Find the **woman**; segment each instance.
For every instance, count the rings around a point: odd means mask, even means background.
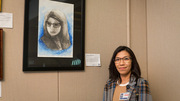
[[[125,46],[120,46],[115,50],[110,63],[109,68],[109,79],[106,84],[104,90],[104,92],[103,101],[152,101],[152,97],[151,96],[148,82],[142,78],[141,77],[141,73],[140,68],[137,61],[135,56],[132,50],[129,48]]]
[[[41,39],[46,46],[48,48],[54,50],[61,50],[66,49],[71,46],[68,30],[67,21],[65,15],[61,12],[57,10],[53,10],[49,12],[48,12],[46,16],[45,15],[44,24],[44,34],[41,38]]]

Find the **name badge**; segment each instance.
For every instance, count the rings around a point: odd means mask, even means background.
[[[121,93],[119,99],[120,100],[129,100],[131,94],[129,93],[131,92],[127,92],[125,93]]]

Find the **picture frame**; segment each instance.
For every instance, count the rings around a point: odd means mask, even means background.
[[[2,0],[0,0],[0,13],[2,10]]]
[[[84,54],[85,30],[85,0],[25,0],[25,8],[24,29],[24,33],[23,56],[23,71],[59,71],[84,70],[84,60],[85,52]]]
[[[3,80],[3,29],[0,29],[0,80]]]

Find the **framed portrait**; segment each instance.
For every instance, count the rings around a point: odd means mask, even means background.
[[[59,70],[84,70],[84,47],[85,25],[85,0],[25,0],[25,11],[24,32],[23,67],[23,71],[38,71]]]
[[[0,80],[4,79],[3,78],[3,29],[0,29]]]

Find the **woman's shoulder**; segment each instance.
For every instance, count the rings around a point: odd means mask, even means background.
[[[116,82],[114,80],[108,79],[106,82],[106,84],[110,84]]]
[[[110,79],[109,79],[106,81],[105,88],[112,87],[116,82]]]
[[[141,84],[149,85],[148,81],[142,77],[138,79],[138,83]]]
[[[115,82],[113,82],[113,81],[109,79],[108,81],[107,79],[105,86],[104,87],[104,91],[108,91],[114,88]]]
[[[138,86],[137,86],[139,89],[139,94],[143,96],[144,98],[146,95],[146,98],[148,94],[148,101],[152,101],[152,96],[151,95],[150,88],[149,84],[147,80],[143,78],[139,78],[137,84],[138,82]]]
[[[140,88],[141,93],[145,93],[150,94],[150,90],[148,81],[147,80],[143,78],[139,78],[137,83],[139,90]]]

